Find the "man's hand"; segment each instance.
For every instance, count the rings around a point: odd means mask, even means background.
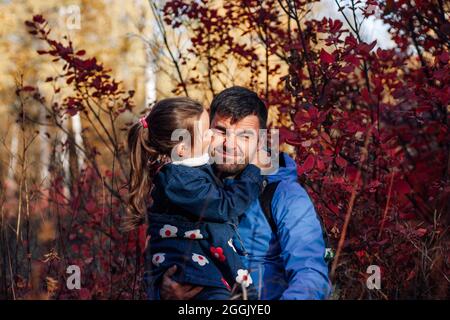
[[[187,300],[191,299],[199,293],[203,288],[203,287],[186,284],[181,284],[175,281],[170,278],[175,273],[177,269],[176,264],[170,268],[164,273],[161,285],[160,292],[160,296],[162,300]]]

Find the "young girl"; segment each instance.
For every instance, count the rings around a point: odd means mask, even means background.
[[[248,165],[232,186],[224,186],[215,176],[209,163],[208,149],[211,139],[208,113],[200,104],[188,98],[170,98],[158,102],[147,116],[143,118],[131,128],[128,139],[131,166],[129,204],[135,220],[142,220],[147,211],[149,244],[146,254],[149,269],[145,272],[149,291],[150,299],[160,286],[163,273],[173,265],[177,265],[177,272],[172,277],[175,281],[205,287],[194,299],[207,299],[214,300],[229,299],[231,289],[236,283],[238,287],[248,287],[253,283],[250,275],[241,262],[240,255],[244,254],[236,229],[239,219],[253,201],[257,200],[263,180],[259,168],[252,164]],[[186,129],[193,143],[171,139],[176,129]],[[153,203],[147,208],[146,198],[150,192]],[[169,161],[174,157],[182,158],[181,160]]]

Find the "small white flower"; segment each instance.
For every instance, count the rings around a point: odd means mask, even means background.
[[[155,266],[159,266],[163,261],[164,263],[165,257],[165,253],[157,253],[152,256],[152,262]]]
[[[195,230],[190,230],[185,232],[184,236],[185,238],[194,239],[203,239],[203,235],[200,233],[200,229],[193,229]]]
[[[238,275],[236,277],[236,282],[243,285],[243,286],[247,288],[253,282],[248,270],[240,269],[237,272]]]
[[[233,241],[231,237],[228,241],[228,245],[231,247],[234,252],[237,252],[233,244]]]
[[[159,233],[162,238],[176,237],[176,234],[178,230],[177,227],[170,225],[166,224],[160,229]]]
[[[192,255],[192,259],[193,261],[198,263],[200,266],[204,266],[206,264],[210,262],[206,259],[207,258],[203,256],[198,254],[193,253]]]

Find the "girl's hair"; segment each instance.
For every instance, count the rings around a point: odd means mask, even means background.
[[[199,119],[204,110],[201,104],[196,101],[186,97],[178,97],[165,99],[160,101],[155,104],[148,115],[137,122],[131,128],[128,135],[128,143],[130,162],[129,192],[128,203],[128,216],[123,225],[123,229],[126,231],[132,230],[145,222],[147,204],[145,200],[149,198],[152,184],[152,178],[155,173],[170,157],[172,149],[180,142],[171,140],[172,132],[177,129],[187,129],[193,138],[195,120]]]

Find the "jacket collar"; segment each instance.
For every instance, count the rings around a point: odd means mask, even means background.
[[[187,158],[182,160],[176,161],[172,161],[172,164],[177,165],[182,165],[190,167],[195,167],[203,165],[209,163],[210,158],[208,153],[204,153],[203,155],[196,157]]]

